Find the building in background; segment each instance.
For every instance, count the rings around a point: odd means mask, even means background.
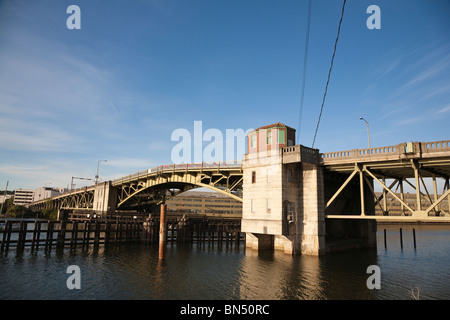
[[[33,202],[39,201],[48,198],[53,197],[60,194],[65,192],[69,190],[68,189],[62,188],[60,188],[40,187],[42,188],[35,189],[34,192],[33,198]]]
[[[14,195],[14,205],[25,205],[37,201],[52,197],[53,197],[69,190],[65,188],[42,187],[34,190],[26,189],[19,189],[15,190]]]
[[[34,192],[34,190],[26,189],[16,189],[14,193],[14,200],[13,204],[16,205],[25,205],[30,203],[33,202]]]
[[[217,192],[203,191],[187,191],[172,198],[166,201],[168,214],[172,214],[181,215],[185,214],[192,217],[197,216],[204,216],[226,218],[240,218],[242,214],[242,202],[239,201]]]

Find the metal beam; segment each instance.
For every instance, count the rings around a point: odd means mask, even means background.
[[[355,169],[351,174],[341,186],[335,193],[327,203],[326,206],[326,208],[330,206],[331,204],[342,191],[352,179],[358,171]]]
[[[450,195],[450,189],[448,190],[433,204],[426,210],[425,209],[426,214],[427,214],[443,200],[446,199],[444,198]]]
[[[363,176],[363,172],[360,167],[356,164],[357,169],[359,173],[360,191],[360,197],[361,211],[361,215],[364,216],[365,214],[365,210],[364,191],[364,185]]]
[[[365,173],[366,172],[376,181],[385,189],[390,193],[392,194],[394,198],[395,198],[401,203],[409,210],[413,213],[416,212],[412,209],[411,209],[409,205],[407,204],[402,200],[391,190],[377,178],[366,168],[364,168]]]

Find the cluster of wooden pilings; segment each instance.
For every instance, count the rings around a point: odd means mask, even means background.
[[[115,222],[88,220],[86,221],[55,221],[37,220],[33,221],[8,219],[0,222],[2,227],[0,231],[0,251],[8,250],[11,246],[21,250],[28,246],[35,250],[41,247],[47,248],[58,247],[70,247],[94,245],[135,242],[141,241],[142,227],[142,222]]]
[[[167,219],[165,230],[165,243],[173,243],[214,242],[231,244],[238,243],[244,239],[244,234],[240,232],[240,220],[215,219],[199,218],[188,218],[184,217],[175,219]],[[142,241],[146,243],[160,243],[160,221],[159,217],[149,217],[143,224]]]
[[[215,241],[229,245],[237,244],[243,239],[244,234],[240,232],[240,220],[214,219],[207,219],[175,218],[165,220],[162,229],[160,216],[154,217],[149,216],[144,222],[140,221],[74,220],[51,221],[43,220],[26,220],[14,219],[0,220],[0,252],[12,248],[22,249],[29,247],[36,249],[42,247],[46,249],[68,247],[73,248],[79,246],[102,245],[137,242],[147,243],[159,243],[164,246],[168,243],[181,242],[206,242]]]

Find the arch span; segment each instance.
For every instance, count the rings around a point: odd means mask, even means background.
[[[153,203],[156,204],[167,198],[188,190],[201,187],[210,189],[228,196],[242,202],[242,197],[239,193],[242,187],[243,176],[241,164],[234,164],[219,163],[209,164],[203,163],[199,164],[167,165],[143,171],[112,181],[112,185],[117,188],[118,195],[117,208],[122,209],[128,207],[135,207]]]

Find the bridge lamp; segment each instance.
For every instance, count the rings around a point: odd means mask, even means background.
[[[367,120],[366,120],[362,117],[360,117],[360,120],[362,120],[366,122],[367,127],[368,141],[368,146],[370,150],[370,139],[369,124]]]
[[[108,161],[106,160],[98,160],[97,171],[97,173],[95,177],[95,184],[97,184],[99,175],[98,174],[99,168],[99,164],[101,161],[106,162]]]

